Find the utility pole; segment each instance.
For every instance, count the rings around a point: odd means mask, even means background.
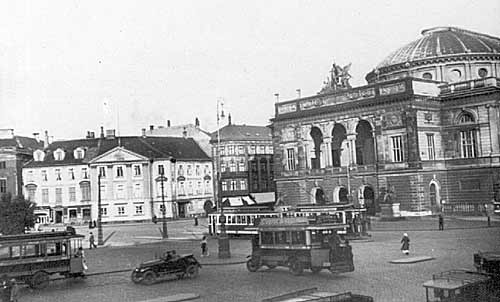
[[[162,169],[161,172],[160,176],[161,190],[162,210],[162,238],[164,239],[168,238],[167,226],[166,215],[166,210],[164,192],[164,184],[165,178],[164,173],[164,169]]]

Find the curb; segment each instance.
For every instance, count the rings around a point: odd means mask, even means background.
[[[390,260],[389,263],[396,264],[410,264],[427,261],[433,260],[435,259],[434,257],[426,256],[415,256],[417,257],[405,258],[398,259],[392,260]]]
[[[162,297],[139,301],[142,302],[172,302],[185,301],[192,300],[200,298],[200,294],[187,293],[185,294],[180,294]]]

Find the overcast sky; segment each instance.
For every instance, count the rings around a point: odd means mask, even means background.
[[[2,0],[0,7],[0,128],[14,128],[16,134],[28,136],[46,130],[57,139],[83,137],[87,130],[98,131],[100,126],[119,128],[122,135],[140,135],[140,129],[152,125],[165,125],[168,119],[174,125],[192,123],[197,116],[203,129],[211,131],[216,129],[216,99],[223,99],[226,113],[231,112],[233,124],[266,125],[274,113],[275,92],[280,94],[280,101],[296,98],[296,89],[301,89],[303,96],[316,94],[321,88],[333,61],[342,66],[352,62],[352,86],[365,85],[364,76],[391,52],[421,36],[421,30],[437,26],[455,26],[500,37],[500,0],[484,1],[290,1],[90,1],[54,0],[12,1]]]

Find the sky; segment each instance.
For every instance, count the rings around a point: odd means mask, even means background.
[[[99,131],[100,126],[116,129],[120,135],[140,135],[142,128],[165,126],[169,119],[172,125],[192,123],[198,116],[202,129],[213,132],[217,126],[217,101],[223,102],[225,114],[231,114],[233,124],[267,125],[274,114],[275,93],[279,93],[279,101],[295,99],[300,88],[302,97],[316,94],[320,90],[333,62],[342,66],[352,63],[350,84],[354,86],[366,85],[365,75],[394,50],[420,37],[423,29],[438,26],[454,26],[500,37],[500,0],[470,1],[461,0],[445,1],[293,1],[170,1],[18,0],[14,1],[0,0],[0,128],[13,128],[17,135],[31,136],[35,132],[43,133],[46,129],[55,139],[70,139],[83,138],[87,131]]]

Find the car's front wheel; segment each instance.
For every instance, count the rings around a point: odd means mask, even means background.
[[[252,258],[248,260],[246,264],[247,268],[250,272],[256,272],[260,267],[259,261],[253,258]]]
[[[142,279],[139,272],[138,272],[134,270],[131,275],[131,279],[133,283],[137,284],[141,282],[142,280]]]
[[[156,282],[157,276],[157,275],[154,271],[150,270],[148,271],[146,271],[143,275],[143,280],[144,284],[149,285],[150,285]]]
[[[189,278],[193,278],[197,277],[199,272],[198,267],[197,265],[191,264],[186,268],[185,275]]]

